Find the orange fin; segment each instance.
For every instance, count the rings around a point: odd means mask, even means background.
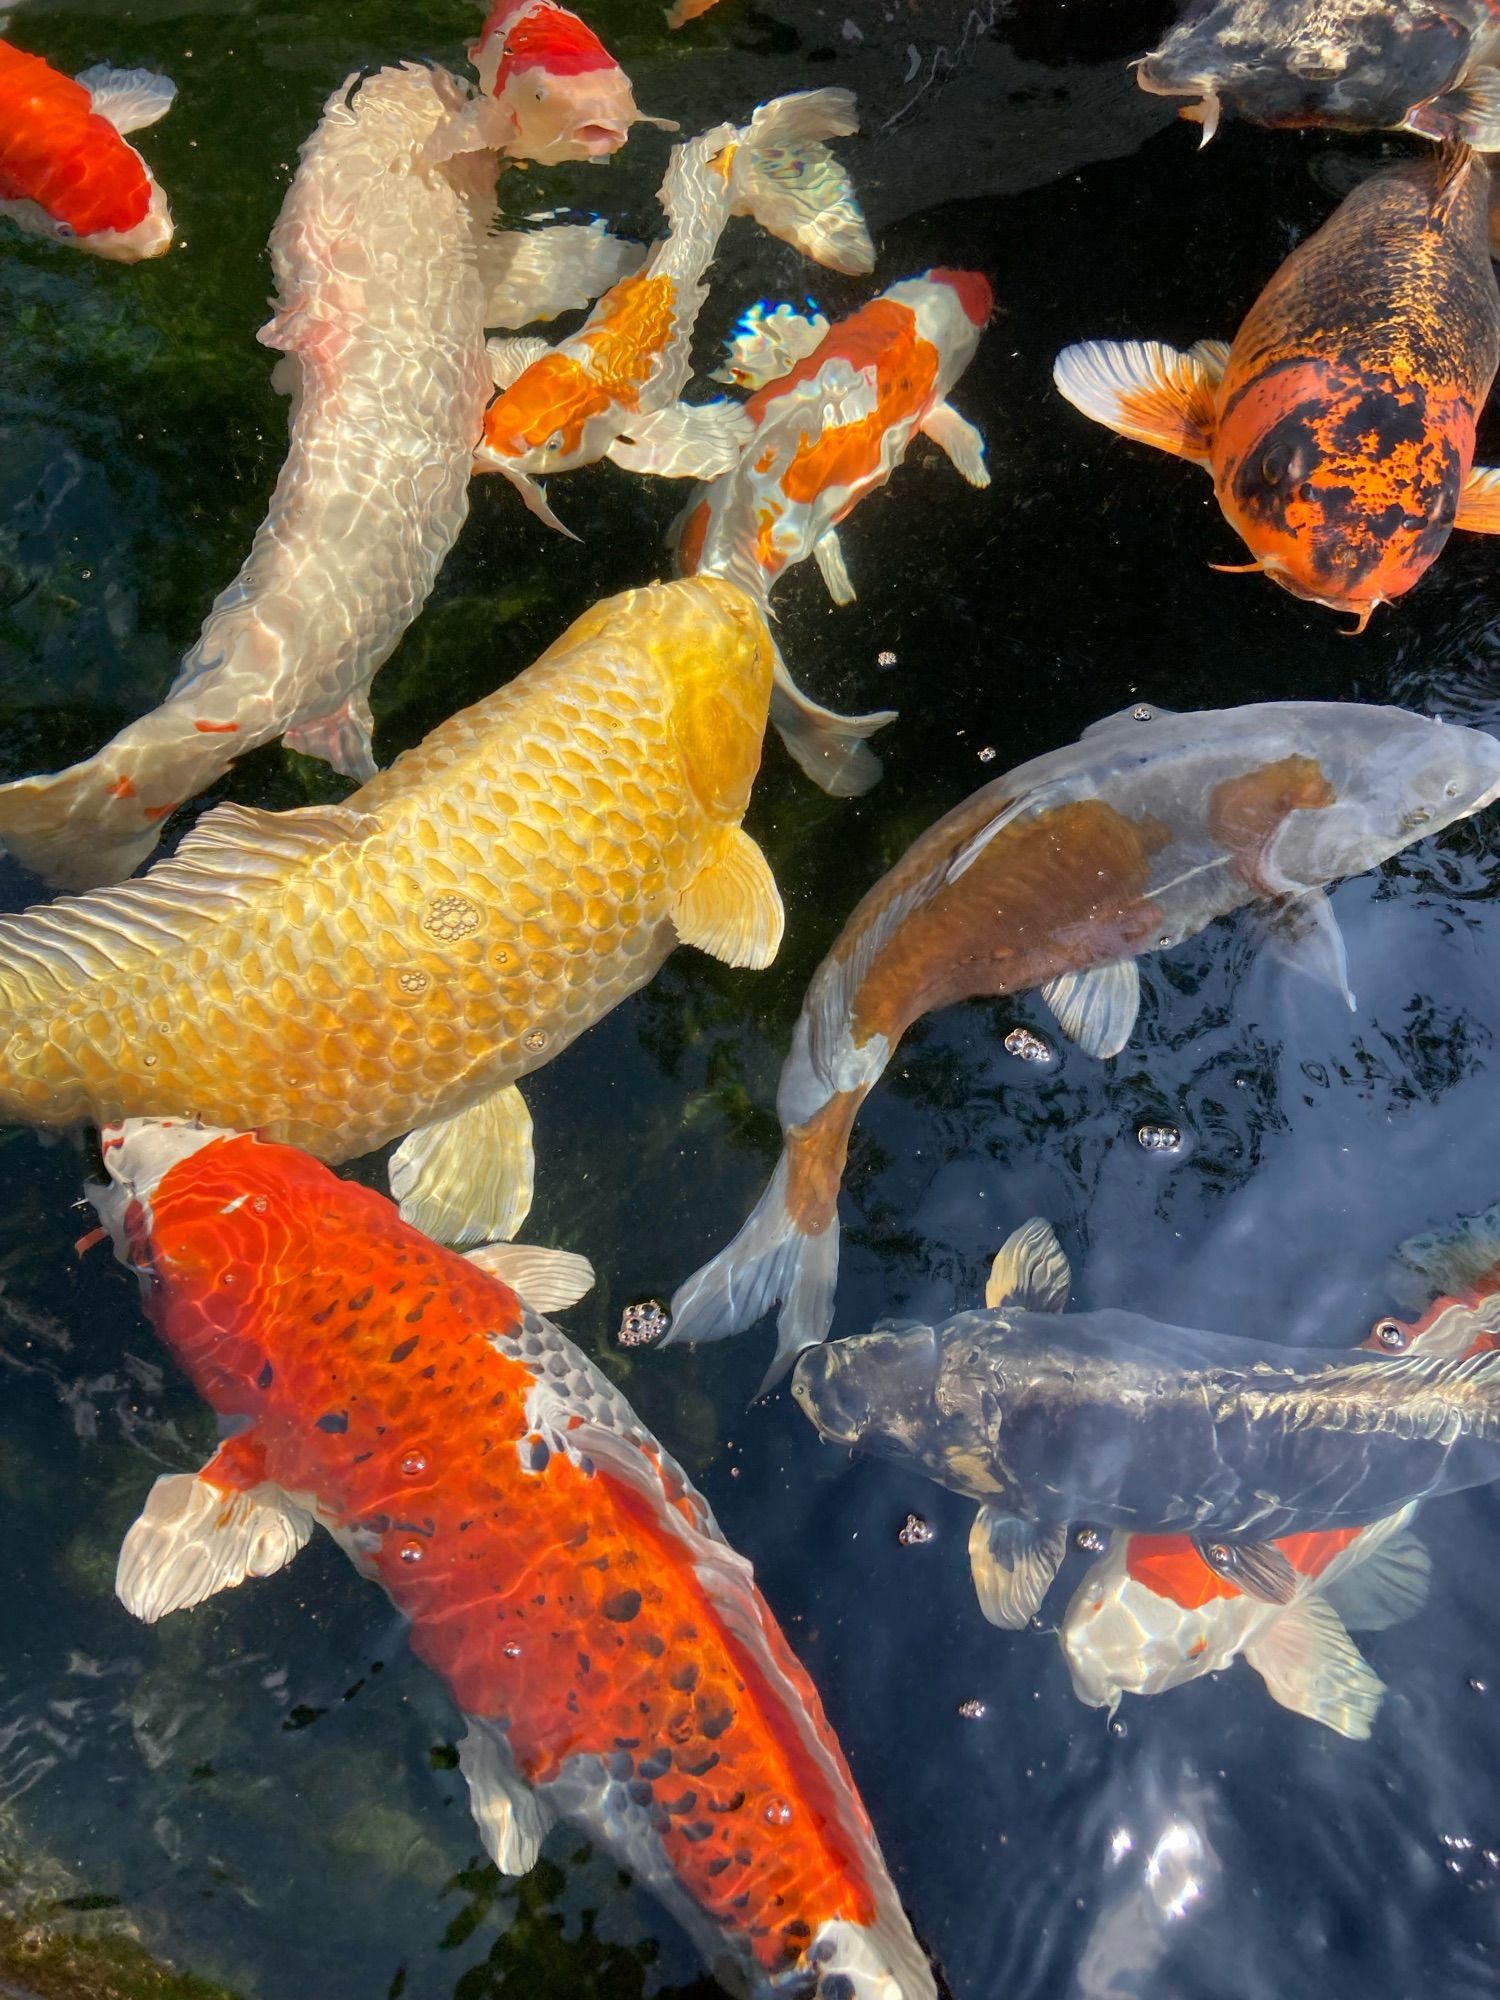
[[[1500,533],[1500,467],[1474,466],[1462,490],[1454,526],[1461,530],[1482,533]]]
[[[1217,352],[1207,343],[1187,354],[1158,342],[1124,341],[1089,341],[1063,349],[1054,366],[1054,382],[1060,393],[1084,414],[1126,436],[1205,466],[1209,463],[1215,422],[1214,395],[1222,370],[1215,367]]]

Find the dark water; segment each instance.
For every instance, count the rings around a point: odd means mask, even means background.
[[[1168,10],[1099,0],[1026,0],[994,27],[950,0],[735,0],[670,42],[653,7],[615,0],[594,10],[651,108],[698,128],[784,88],[849,80],[865,101],[868,137],[849,152],[877,231],[881,285],[938,261],[987,271],[1001,308],[955,400],[988,436],[995,484],[976,494],[925,444],[844,533],[860,603],[835,613],[810,574],[785,589],[781,643],[806,684],[841,707],[900,706],[880,789],[854,805],[816,795],[773,747],[749,816],[788,901],[787,947],[769,974],[734,973],[691,951],[527,1087],[539,1134],[535,1237],[587,1251],[602,1283],[568,1321],[699,1479],[820,1685],[913,1916],[959,1999],[1471,1994],[1500,1991],[1500,1677],[1493,1600],[1500,1518],[1488,1491],[1431,1505],[1420,1523],[1436,1566],[1428,1609],[1365,1645],[1389,1691],[1371,1743],[1348,1743],[1276,1707],[1246,1667],[1105,1718],[1076,1704],[1054,1639],[989,1629],[967,1579],[965,1503],[912,1477],[823,1448],[783,1395],[746,1411],[770,1337],[625,1359],[611,1349],[622,1303],[671,1288],[736,1228],[775,1158],[774,1081],[805,982],[857,896],[926,823],[979,783],[1137,697],[1180,708],[1290,697],[1385,699],[1492,727],[1500,723],[1493,547],[1458,537],[1417,593],[1352,643],[1330,616],[1206,564],[1239,556],[1201,474],[1089,427],[1049,391],[1055,349],[1085,335],[1228,336],[1271,270],[1382,143],[1227,129],[1207,153],[1127,76]],[[656,1907],[564,1829],[519,1886],[484,1865],[450,1749],[457,1718],[378,1595],[320,1538],[287,1573],[145,1630],[113,1602],[114,1552],[156,1472],[201,1463],[213,1424],[159,1354],[117,1266],[72,1255],[85,1145],[0,1132],[0,1475],[7,1563],[0,1634],[0,1847],[8,1898],[117,1904],[155,1952],[263,2000],[710,1991]],[[1263,962],[1238,920],[1147,963],[1142,1023],[1120,1060],[1028,1066],[1003,1051],[1010,1026],[1050,1027],[1034,999],[956,1008],[915,1030],[856,1128],[836,1333],[974,1301],[999,1240],[1032,1213],[1054,1221],[1075,1264],[1077,1301],[1296,1343],[1351,1341],[1391,1302],[1385,1261],[1400,1239],[1500,1196],[1500,931],[1490,913],[1500,822],[1491,815],[1335,891],[1359,1012]],[[66,69],[107,58],[174,73],[180,101],[143,144],[172,194],[183,248],[132,271],[5,239],[0,260],[0,776],[65,763],[155,701],[261,516],[285,440],[264,349],[265,242],[299,141],[347,70],[408,55],[456,63],[476,17],[466,6],[24,5],[12,31]],[[548,536],[497,481],[485,487],[428,611],[375,684],[382,759],[526,664],[589,601],[651,575],[679,493],[599,467],[559,487],[582,549]],[[870,287],[823,277],[742,225],[726,245],[702,350],[760,293],[847,309]],[[610,169],[535,176],[536,206],[579,201],[649,234],[666,141],[644,132]],[[340,793],[339,780],[277,749],[244,761],[219,795],[277,806]],[[1139,1125],[1179,1124],[1179,1154],[1144,1153]],[[35,887],[0,863],[0,903],[20,908]],[[896,1541],[909,1509],[936,1530],[923,1548]]]

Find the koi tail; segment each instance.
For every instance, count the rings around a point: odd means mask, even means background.
[[[823,142],[857,131],[855,100],[849,91],[830,88],[781,96],[760,107],[750,121],[731,165],[733,213],[750,216],[767,232],[787,242],[818,263],[849,275],[864,275],[874,268],[874,249],[847,171]]]
[[[794,682],[778,648],[775,654],[770,719],[795,763],[815,784],[834,797],[854,797],[866,792],[881,778],[881,761],[869,748],[866,739],[896,719],[896,711],[882,710],[854,716],[841,715],[812,701]]]

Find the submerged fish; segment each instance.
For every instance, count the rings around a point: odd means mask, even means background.
[[[1181,114],[1203,125],[1206,144],[1225,113],[1265,125],[1400,129],[1439,139],[1461,138],[1482,149],[1500,147],[1500,10],[1488,0],[1201,0],[1136,69],[1138,84],[1149,93],[1191,98]]]
[[[1500,793],[1500,745],[1491,737],[1388,707],[1290,702],[1177,715],[1142,705],[1092,726],[1079,741],[992,781],[928,830],[861,901],[811,981],[777,1091],[784,1150],[768,1189],[735,1240],[677,1291],[669,1340],[713,1340],[747,1327],[780,1303],[776,1374],[799,1349],[824,1338],[831,1320],[838,1259],[837,1202],[853,1121],[907,1028],[925,1013],[962,999],[1039,988],[1065,1032],[1096,1056],[1116,1055],[1130,1036],[1139,1003],[1138,955],[1175,944],[1243,904],[1262,904],[1273,949],[1341,990],[1350,1004],[1341,939],[1321,885],[1375,865],[1419,838],[1485,807]]]
[[[1457,1355],[1483,1351],[1500,1345],[1500,1205],[1473,1217],[1465,1218],[1451,1228],[1407,1241],[1397,1253],[1398,1280],[1408,1292],[1419,1286],[1429,1301],[1418,1315],[1408,1320],[1389,1313],[1376,1321],[1363,1345],[1389,1353],[1403,1353],[1416,1348],[1426,1355]]]
[[[1063,350],[1054,367],[1055,386],[1084,414],[1129,437],[1185,458],[1211,472],[1222,511],[1264,573],[1294,596],[1355,615],[1361,632],[1375,608],[1410,590],[1442,550],[1452,529],[1500,533],[1500,470],[1473,465],[1475,426],[1500,360],[1500,297],[1488,247],[1489,171],[1477,154],[1462,153],[1403,163],[1369,178],[1281,266],[1228,346],[1204,341],[1185,354],[1155,342],[1087,342]]]
[[[823,142],[858,129],[851,94],[832,89],[782,96],[758,108],[746,128],[721,125],[675,148],[659,195],[671,232],[652,252],[644,268],[611,287],[579,330],[554,348],[535,336],[492,341],[489,352],[501,392],[488,408],[475,470],[503,472],[538,517],[561,529],[535,480],[609,457],[628,470],[671,477],[706,478],[727,470],[753,429],[752,419],[727,399],[694,406],[680,400],[691,374],[691,344],[698,315],[708,296],[706,274],[731,216],[744,214],[822,263],[852,274],[870,270],[874,252],[846,175]]]
[[[768,964],[782,936],[782,905],[765,858],[739,826],[758,765],[770,689],[771,643],[761,612],[731,584],[700,579],[621,594],[589,610],[531,667],[487,699],[452,717],[341,805],[276,813],[226,806],[207,814],[171,857],[138,881],[0,920],[0,1116],[54,1127],[138,1115],[190,1116],[296,1143],[325,1160],[348,1159],[410,1132],[390,1163],[391,1184],[408,1219],[449,1241],[511,1236],[531,1206],[532,1122],[515,1084],[649,979],[679,939],[741,966]]]
[[[258,338],[281,353],[272,379],[291,396],[289,448],[268,511],[236,580],[218,596],[163,705],[121,731],[96,755],[59,773],[0,785],[0,846],[58,887],[87,887],[129,874],[155,847],[165,818],[247,751],[276,737],[358,779],[374,775],[368,687],[424,603],[467,514],[471,462],[491,384],[484,329],[585,303],[631,264],[635,253],[597,229],[492,234],[497,158],[473,152],[434,165],[424,150],[466,95],[447,73],[412,64],[344,82],[308,142],[270,240],[277,308]]]
[[[1500,1353],[1450,1358],[1305,1349],[1169,1326],[1114,1309],[1063,1316],[1067,1268],[1048,1226],[1034,1222],[1010,1241],[1006,1282],[987,1293],[989,1309],[959,1314],[941,1326],[901,1325],[809,1350],[797,1362],[792,1395],[824,1437],[899,1459],[982,1503],[968,1546],[981,1603],[992,1622],[1022,1626],[1039,1606],[1065,1554],[1068,1524],[1079,1521],[1138,1534],[1193,1536],[1199,1555],[1240,1589],[1279,1605],[1295,1602],[1302,1579],[1277,1544],[1289,1536],[1362,1527],[1424,1498],[1500,1479]]]
[[[990,284],[978,273],[937,268],[900,282],[835,326],[782,308],[750,315],[746,332],[733,344],[727,378],[756,389],[745,409],[755,428],[734,466],[687,506],[676,527],[679,573],[728,576],[766,605],[784,570],[812,556],[836,604],[855,599],[836,529],[862,498],[885,483],[919,432],[938,445],[973,486],[989,484],[982,437],[946,399],[973,356],[994,304]],[[799,765],[827,791],[855,795],[875,783],[881,768],[863,739],[895,718],[890,710],[843,718],[810,704],[780,665],[771,716]]]
[[[103,1135],[110,1184],[93,1195],[122,1259],[139,1271],[150,1317],[202,1395],[235,1430],[199,1473],[161,1476],[121,1550],[116,1585],[125,1607],[148,1621],[286,1565],[320,1524],[410,1620],[413,1652],[443,1680],[467,1723],[458,1758],[485,1848],[506,1874],[526,1873],[556,1820],[577,1825],[666,1906],[735,1994],[850,2000],[931,2000],[936,1991],[817,1693],[708,1506],[617,1390],[557,1328],[503,1283],[402,1224],[385,1200],[290,1149],[212,1130],[135,1119]]]
[[[176,88],[168,78],[145,70],[117,70],[101,64],[71,80],[45,62],[0,39],[0,212],[25,232],[66,243],[113,261],[133,262],[161,255],[172,241],[173,225],[167,199],[140,155],[123,136],[153,123],[170,108]]]

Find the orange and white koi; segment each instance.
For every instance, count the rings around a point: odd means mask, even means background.
[[[466,1724],[458,1755],[481,1838],[503,1872],[527,1873],[557,1820],[579,1827],[666,1905],[728,1988],[750,2000],[935,2000],[935,1980],[901,1907],[855,1785],[812,1683],[706,1502],[609,1380],[541,1312],[536,1280],[564,1304],[579,1287],[547,1254],[505,1247],[493,1269],[438,1247],[400,1220],[388,1202],[292,1149],[213,1129],[134,1119],[103,1134],[109,1181],[93,1198],[165,1344],[233,1433],[198,1473],[161,1476],[121,1548],[116,1589],[128,1610],[148,1621],[285,1566],[321,1525],[409,1619],[413,1652],[443,1680]]]
[[[72,79],[6,41],[0,39],[0,211],[25,232],[68,244],[113,261],[133,262],[162,255],[172,241],[173,225],[166,195],[125,135],[155,122],[170,108],[176,89],[168,78],[145,70],[117,70],[101,64]]]
[[[500,393],[487,411],[475,470],[503,472],[537,516],[561,529],[536,480],[608,457],[629,470],[667,477],[710,478],[729,469],[753,430],[753,419],[728,400],[692,406],[679,400],[690,376],[692,334],[708,292],[706,274],[731,216],[744,214],[824,265],[852,274],[870,271],[874,252],[847,175],[823,142],[858,129],[853,97],[832,89],[784,96],[758,108],[746,128],[721,125],[675,148],[659,197],[671,229],[641,270],[623,279],[600,300],[582,329],[555,347],[535,337],[492,340],[490,353]]]
[[[237,756],[276,737],[358,779],[374,775],[368,686],[422,606],[467,514],[471,461],[491,386],[484,330],[585,304],[633,263],[635,252],[596,228],[492,235],[497,156],[470,151],[433,165],[427,145],[467,100],[466,88],[442,70],[403,64],[340,85],[307,143],[269,242],[277,299],[260,341],[281,354],[272,379],[291,396],[289,448],[262,524],[238,576],[216,599],[163,704],[119,733],[96,755],[59,773],[0,785],[0,843],[26,866],[62,888],[89,887],[130,873],[150,852],[173,809],[220,776]]]
[[[1208,340],[1183,353],[1155,342],[1086,342],[1063,350],[1054,366],[1055,385],[1085,416],[1209,470],[1223,514],[1251,552],[1251,564],[1296,597],[1354,615],[1362,632],[1375,608],[1413,588],[1454,530],[1500,533],[1500,469],[1473,465],[1475,426],[1500,361],[1500,302],[1488,235],[1490,174],[1482,158],[1461,149],[1392,167],[1357,186],[1328,222],[1292,252],[1260,296],[1229,347]]]

